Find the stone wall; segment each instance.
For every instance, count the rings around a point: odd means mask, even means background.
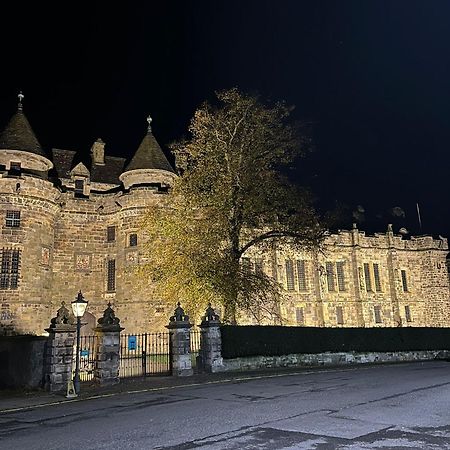
[[[218,371],[226,372],[229,371],[237,371],[254,370],[272,368],[289,367],[293,368],[298,367],[339,366],[362,364],[389,363],[427,361],[439,359],[442,360],[448,360],[450,356],[450,352],[446,350],[436,350],[434,351],[385,352],[356,353],[352,352],[346,353],[342,352],[338,353],[304,354],[294,354],[279,356],[262,356],[228,359],[224,359],[222,365]]]
[[[0,337],[0,388],[38,388],[43,386],[45,348],[47,341],[46,337],[26,336],[14,336],[6,337]]]
[[[282,299],[279,317],[267,318],[259,323],[266,324],[343,327],[450,326],[450,292],[446,266],[448,248],[447,239],[435,240],[429,236],[405,239],[390,232],[368,236],[356,229],[328,235],[320,252],[302,252],[286,245],[264,254],[254,249],[245,255],[255,264],[259,260],[266,274],[276,277],[282,288]],[[292,261],[293,284],[288,284],[287,261]],[[304,261],[305,278],[301,283],[297,261]],[[253,324],[257,321],[242,314],[239,324]],[[342,286],[338,281],[338,263],[343,269]],[[332,273],[332,290],[329,284],[330,268]]]
[[[3,176],[0,181],[0,219],[2,223],[1,247],[21,249],[21,265],[18,289],[0,290],[0,332],[43,334],[53,312],[62,301],[68,303],[73,300],[80,288],[89,302],[88,312],[97,319],[108,302],[112,303],[128,333],[163,330],[172,305],[166,305],[156,298],[150,285],[136,271],[144,262],[145,235],[140,227],[146,212],[171,200],[155,186],[133,187],[126,192],[108,184],[103,192],[99,183],[89,184],[89,197],[76,199],[73,190],[61,190],[48,181],[26,174],[19,176]],[[400,326],[450,326],[449,281],[446,268],[447,240],[428,237],[404,239],[390,231],[369,236],[355,228],[327,236],[321,252],[300,252],[289,246],[274,246],[272,250],[263,252],[253,248],[246,256],[254,263],[258,263],[267,274],[276,278],[283,288],[281,304],[269,318],[241,316],[240,324],[263,323],[312,326],[351,327]],[[21,225],[17,228],[5,227],[6,210],[21,210]],[[108,260],[115,260],[115,290],[107,290]],[[287,285],[286,261],[292,261],[293,285]],[[298,261],[304,261],[305,278],[300,286]],[[108,243],[107,227],[115,227],[115,239]],[[333,274],[334,289],[329,289],[328,270]],[[342,269],[344,286],[339,285],[338,264]],[[137,245],[130,245],[130,234],[137,234]],[[63,186],[73,186],[73,180],[63,179]],[[407,290],[403,287],[402,270],[406,274]],[[375,266],[378,271],[379,287],[375,284]],[[371,287],[367,283],[365,269],[369,272]]]

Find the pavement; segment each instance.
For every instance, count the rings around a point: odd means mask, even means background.
[[[67,399],[64,392],[50,393],[42,389],[9,389],[0,390],[0,413],[6,412],[17,409],[23,409],[57,404],[68,403],[104,397],[141,392],[156,392],[162,390],[168,390],[183,387],[214,384],[248,380],[253,378],[282,376],[286,374],[317,372],[322,369],[313,367],[305,370],[297,368],[273,368],[251,371],[241,371],[210,374],[195,374],[189,377],[155,376],[127,378],[122,379],[119,384],[108,386],[100,386],[92,382],[82,382],[79,396],[74,399]]]
[[[117,386],[99,389],[85,383],[81,397],[71,400],[42,392],[19,395],[9,392],[0,394],[0,449],[135,449],[184,450],[197,448],[206,449],[358,449],[389,448],[450,449],[450,363],[445,361],[303,370],[273,370],[261,372],[203,375],[186,378],[159,377],[124,382]]]

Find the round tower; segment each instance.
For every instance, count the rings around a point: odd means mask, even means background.
[[[119,178],[122,182],[126,190],[133,187],[146,186],[154,186],[161,190],[167,190],[172,184],[176,176],[175,172],[171,165],[164,154],[160,146],[153,135],[151,125],[152,120],[150,116],[147,119],[148,125],[147,132],[135,154]]]
[[[151,125],[151,119],[149,116],[147,132],[134,155],[119,178],[123,184],[126,191],[117,199],[121,206],[117,214],[118,236],[119,247],[124,252],[118,252],[117,261],[118,280],[116,293],[117,309],[125,326],[136,331],[144,331],[150,329],[164,329],[169,311],[152,294],[151,289],[137,272],[132,269],[143,262],[145,234],[142,228],[142,221],[153,208],[164,206],[167,202],[170,189],[177,176],[173,168],[167,159],[152,132]]]
[[[59,207],[56,201],[59,192],[47,178],[53,165],[38,141],[23,111],[22,101],[23,95],[19,94],[18,110],[12,117],[0,137],[0,221],[1,225],[0,246],[0,334],[25,333],[43,334],[53,311],[50,307],[52,272],[52,257],[55,222]]]

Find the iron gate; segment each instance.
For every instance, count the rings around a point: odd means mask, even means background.
[[[120,362],[119,375],[121,378],[126,377],[133,377],[159,375],[171,375],[170,333],[169,332],[151,332],[153,333],[130,334],[120,334]],[[97,346],[97,336],[93,335],[81,336],[80,347],[80,381],[87,381],[92,380],[94,376],[94,370]],[[191,329],[190,334],[190,351],[193,370],[200,371],[200,330]],[[76,348],[74,345],[73,360],[73,372],[75,369],[75,364]]]
[[[93,379],[94,375],[94,370],[96,354],[97,340],[97,336],[93,335],[85,335],[80,337],[80,381],[88,381]],[[76,337],[74,344],[73,358],[72,371],[75,372],[76,345]]]
[[[170,342],[170,336],[168,332],[152,332],[154,333],[131,334],[121,334],[120,339],[120,362],[119,377],[132,377],[158,375],[169,375],[171,371]]]
[[[191,357],[192,367],[195,370],[193,371],[198,373],[201,369],[200,358],[200,338],[201,332],[197,329],[190,329],[190,353]]]

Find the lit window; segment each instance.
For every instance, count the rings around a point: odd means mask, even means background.
[[[244,271],[250,271],[251,269],[251,265],[250,258],[246,257],[241,257],[241,265]]]
[[[20,227],[20,211],[7,210],[6,215],[6,226],[9,227]]]
[[[9,249],[3,248],[1,251],[0,281],[0,289],[4,290],[9,289],[16,289],[18,286],[19,277],[20,261],[20,250],[14,249]]]
[[[410,307],[411,306],[407,305],[405,307],[405,317],[407,322],[412,322],[412,319]]]
[[[304,325],[304,309],[301,307],[297,307],[296,310],[296,321],[298,325]]]
[[[375,323],[382,323],[381,312],[381,307],[379,306],[374,306],[374,311]]]
[[[294,278],[293,260],[287,260],[285,261],[287,290],[291,290],[291,291],[295,289]]]
[[[338,286],[339,291],[345,291],[346,289],[344,266],[345,263],[342,261],[340,261],[336,263],[337,276]]]
[[[107,229],[107,242],[114,242],[116,238],[116,227],[114,226],[108,226]]]
[[[401,274],[402,286],[404,292],[408,292],[408,286],[407,281],[406,270],[401,270]]]
[[[333,292],[336,290],[335,283],[334,266],[332,262],[326,262],[326,266],[327,284],[328,290],[329,292]]]
[[[374,279],[375,285],[375,289],[377,292],[381,292],[382,290],[380,278],[379,265],[376,263],[373,264]]]
[[[115,260],[110,258],[107,262],[107,291],[110,292],[114,292],[116,287],[116,279],[115,274],[116,276]]]
[[[368,263],[364,263],[364,274],[365,278],[366,290],[368,292],[372,292],[372,286],[370,274],[370,268]]]
[[[306,291],[307,289],[306,278],[306,274],[305,261],[303,260],[297,260],[297,271],[299,290],[302,291]]]
[[[137,246],[137,234],[135,233],[131,233],[129,237],[129,246],[132,247]]]
[[[337,306],[339,307],[336,307],[336,314],[337,324],[339,325],[343,325],[344,323],[343,313],[343,309],[341,306]]]

